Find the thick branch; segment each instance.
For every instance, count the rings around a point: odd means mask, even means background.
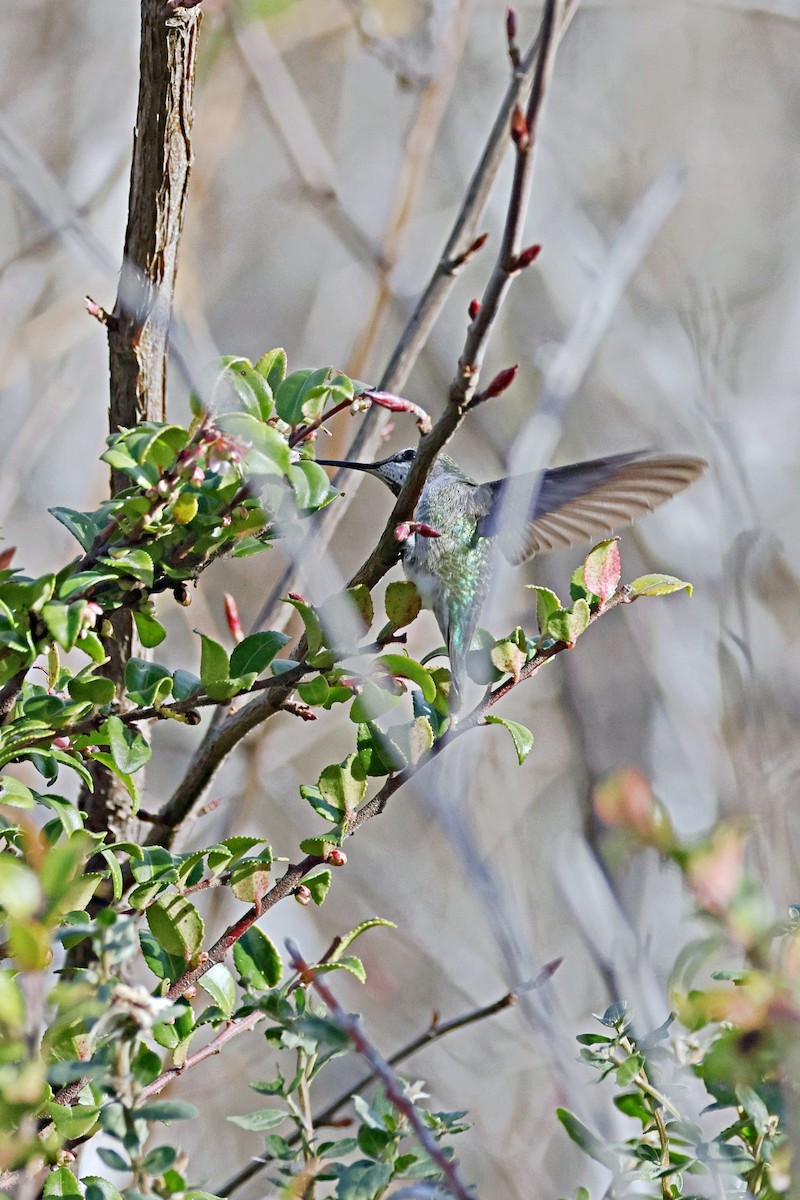
[[[146,420],[165,420],[166,354],[178,257],[191,163],[192,104],[200,13],[197,9],[174,8],[159,0],[142,0],[142,22],[139,89],[123,265],[116,302],[109,324],[110,377],[110,428],[129,427]],[[113,479],[114,492],[128,485],[125,477]]]
[[[163,0],[141,0],[141,31],[139,87],[122,270],[114,309],[107,319],[109,348],[110,386],[109,426],[112,431],[147,421],[165,421],[167,348],[177,265],[191,162],[192,106],[200,13],[196,7],[178,7]],[[103,767],[96,767],[94,795],[85,797],[88,828],[124,839],[131,836],[131,800],[121,781]],[[139,651],[131,612],[122,609],[112,616],[113,635],[104,641],[110,661],[104,670],[117,686],[122,704],[125,663]],[[111,495],[128,486],[129,480],[118,471],[111,471]]]

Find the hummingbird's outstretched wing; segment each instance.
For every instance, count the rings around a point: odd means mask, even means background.
[[[587,461],[543,471],[538,488],[536,474],[514,476],[482,485],[487,511],[478,528],[481,536],[496,536],[505,557],[515,566],[538,553],[601,537],[627,525],[681,491],[701,475],[708,465],[703,459],[678,455],[648,456],[646,452],[635,452]],[[528,510],[527,518],[518,518],[520,504]]]

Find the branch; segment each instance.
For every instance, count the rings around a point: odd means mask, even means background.
[[[159,0],[141,0],[141,32],[138,97],[123,262],[114,310],[107,318],[110,377],[109,429],[113,430],[166,419],[166,362],[178,252],[183,223],[191,161],[192,106],[200,14],[195,0],[182,8]],[[97,767],[94,794],[84,797],[88,813],[88,827],[125,840],[130,834],[132,803],[122,782],[104,768]],[[131,612],[122,610],[112,616],[113,635],[104,642],[110,660],[104,673],[114,680],[122,700],[125,664],[139,649]],[[128,486],[128,480],[120,471],[111,470],[111,495]]]
[[[520,670],[519,680],[510,679],[487,692],[475,708],[454,727],[449,728],[416,763],[389,777],[381,788],[355,812],[349,820],[347,833],[350,837],[365,823],[383,812],[389,800],[397,791],[434,761],[444,750],[465,733],[487,723],[482,719],[489,710],[519,684],[533,677],[549,660],[571,647],[570,643],[556,642],[540,651]],[[167,995],[172,999],[177,999],[215,964],[221,962],[239,939],[257,920],[282,900],[294,892],[311,870],[326,863],[322,856],[309,855],[299,863],[289,865],[280,880],[240,918],[229,927],[205,955],[173,983]],[[595,609],[590,616],[590,624],[620,605],[634,602],[627,588],[621,587],[605,604]],[[157,830],[161,834],[154,844],[168,845],[175,832],[167,823],[162,812]],[[227,725],[244,715],[252,706],[265,698],[260,698],[237,714]]]
[[[122,273],[116,303],[108,322],[111,382],[110,419],[112,428],[130,427],[145,420],[165,420],[167,342],[191,161],[192,108],[199,13],[185,6],[169,10],[161,0],[142,0],[139,90]],[[128,485],[124,476],[113,478],[114,492]]]
[[[292,940],[287,940],[287,947],[293,967],[300,972],[305,982],[313,986],[320,995],[337,1024],[348,1036],[357,1052],[363,1056],[382,1083],[387,1097],[399,1112],[405,1116],[420,1143],[441,1173],[450,1192],[459,1200],[474,1200],[474,1196],[460,1178],[454,1160],[444,1152],[424,1122],[413,1102],[409,1098],[391,1067],[364,1034],[358,1016],[347,1012],[341,1007],[326,984],[322,982],[315,970],[304,961]]]
[[[392,1055],[387,1061],[393,1067],[404,1061],[421,1049],[452,1033],[489,1018],[516,1004],[516,993],[509,992],[492,1003],[470,1011],[441,1024],[436,1020],[422,1033]],[[348,1102],[376,1079],[376,1073],[372,1070],[313,1117],[313,1123],[316,1128],[327,1125]],[[268,1154],[261,1158],[251,1161],[224,1184],[216,1188],[214,1194],[227,1198],[265,1168],[274,1159]],[[287,1139],[288,1145],[293,1146],[300,1143],[300,1135],[296,1134]]]
[[[468,185],[464,199],[438,262],[404,329],[377,385],[378,389],[397,392],[402,390],[448,298],[457,277],[476,251],[477,229],[507,149],[509,124],[514,109],[531,87],[542,36],[539,32],[513,75],[499,108],[479,162]],[[296,572],[296,564],[311,554],[315,556],[327,545],[356,495],[361,479],[348,478],[348,490],[343,499],[323,511],[296,558],[288,565],[266,600],[254,624],[254,629],[262,628],[291,584]],[[344,457],[357,460],[376,451],[382,427],[381,414],[371,409],[361,421]],[[567,0],[558,33],[559,41],[566,31],[577,8],[578,0]],[[333,483],[337,488],[344,484],[347,474],[341,470],[334,476]]]
[[[364,583],[371,589],[397,559],[396,525],[411,518],[434,460],[460,423],[479,379],[481,353],[512,276],[508,249],[517,250],[533,171],[535,135],[540,117],[547,79],[558,44],[577,6],[576,0],[565,0],[562,19],[558,23],[559,0],[548,0],[541,31],[510,85],[442,257],[379,383],[380,391],[398,391],[414,363],[445,300],[459,267],[468,259],[475,243],[475,226],[485,205],[507,143],[510,117],[530,77],[531,66],[535,61],[534,80],[528,104],[528,144],[524,154],[517,147],[517,170],[512,188],[503,246],[473,327],[479,321],[483,336],[475,345],[470,332],[451,391],[451,401],[432,432],[423,437],[412,469],[375,550],[347,586]],[[180,822],[186,820],[221,762],[240,738],[280,709],[287,695],[274,705],[267,694],[241,710],[242,724],[231,727],[236,718],[212,726],[192,759],[186,776],[168,803],[168,846],[173,844]],[[316,533],[303,544],[302,555],[317,554],[336,528],[337,518],[324,514]],[[295,572],[291,564],[261,609],[253,628],[260,628]],[[359,455],[374,425],[371,408],[348,450],[348,456]],[[476,365],[470,377],[471,391],[459,385],[469,355]],[[148,845],[162,845],[163,828],[155,828]],[[305,642],[301,641],[295,658],[305,659]],[[339,521],[344,514],[344,505],[336,505]],[[506,280],[506,287],[498,287],[498,280]],[[332,482],[342,481],[340,472]]]
[[[562,0],[546,0],[534,80],[524,119],[525,133],[521,137],[512,117],[512,131],[516,152],[516,162],[502,241],[493,271],[469,330],[450,389],[447,407],[432,431],[421,440],[411,469],[375,549],[347,586],[364,584],[371,589],[396,561],[398,550],[393,531],[397,525],[411,518],[436,457],[461,423],[476,391],[487,342],[512,280],[518,272],[523,226],[531,188],[535,146],[546,90],[558,43],[559,14],[563,6]]]
[[[220,1053],[226,1044],[242,1033],[252,1030],[266,1015],[260,1010],[256,1009],[245,1017],[231,1022],[203,1048],[188,1056],[182,1066],[169,1068],[149,1084],[144,1087],[139,1094],[139,1100],[144,1100],[160,1093],[166,1086],[182,1076],[185,1072],[203,1061]]]

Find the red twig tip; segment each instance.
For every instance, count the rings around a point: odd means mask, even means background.
[[[511,118],[510,127],[511,137],[513,142],[520,152],[526,152],[530,146],[530,134],[525,116],[519,105],[515,105]]]
[[[470,257],[480,251],[486,243],[489,237],[489,232],[484,232],[477,237],[470,246],[467,253]]]
[[[224,592],[224,605],[226,621],[230,632],[234,640],[238,643],[242,641],[245,635],[238,612],[238,608],[232,593]]]
[[[516,40],[517,36],[517,15],[514,6],[508,6],[506,13],[506,33],[509,45],[513,44]]]
[[[414,414],[417,420],[417,425],[421,433],[426,434],[431,431],[432,423],[429,414],[418,405],[404,397],[383,391],[368,389],[355,398],[366,397],[378,406],[393,412],[408,412]]]
[[[520,271],[530,266],[538,257],[542,249],[541,244],[534,244],[521,251],[515,260],[514,269]]]
[[[481,310],[481,303],[474,297],[470,302],[468,308],[468,314],[471,321],[475,320]]]
[[[395,540],[402,542],[407,540],[413,535],[418,534],[423,537],[430,538],[437,538],[441,536],[441,533],[431,526],[423,522],[415,521],[406,521],[397,525],[394,532]]]
[[[480,394],[475,402],[482,402],[496,397],[500,395],[511,386],[515,378],[519,368],[519,364],[515,364],[498,373],[485,389]]]

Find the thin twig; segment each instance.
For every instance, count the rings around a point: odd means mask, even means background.
[[[533,85],[525,116],[526,136],[515,136],[516,162],[502,242],[491,276],[482,296],[480,307],[470,327],[449,392],[449,402],[432,431],[420,441],[413,464],[375,549],[350,582],[350,587],[360,583],[372,588],[396,561],[399,552],[394,532],[397,525],[411,518],[436,457],[461,423],[476,391],[487,342],[513,277],[519,272],[518,261],[525,215],[531,187],[535,145],[546,91],[558,42],[557,34],[561,0],[547,0],[543,17],[540,45]]]
[[[182,1076],[188,1070],[211,1057],[220,1053],[225,1045],[236,1037],[255,1028],[258,1023],[265,1018],[265,1013],[257,1009],[240,1019],[229,1022],[222,1031],[205,1046],[187,1057],[182,1066],[168,1069],[141,1090],[139,1100],[144,1100],[160,1093],[166,1086]]]
[[[436,456],[464,418],[466,408],[477,387],[483,350],[515,270],[513,260],[518,251],[533,167],[534,148],[547,82],[558,41],[559,15],[564,5],[558,0],[547,0],[539,38],[534,80],[526,112],[527,140],[523,147],[517,145],[517,167],[511,191],[503,243],[482,302],[481,310],[468,334],[450,392],[450,401],[431,433],[422,438],[414,463],[377,546],[347,586],[362,584],[372,588],[397,560],[398,545],[393,532],[398,524],[411,518]],[[243,730],[241,736],[273,715],[288,697],[283,693],[277,706],[270,702],[268,691],[223,724],[211,728],[191,761],[185,777],[168,803],[171,845],[181,822],[188,817],[225,756],[239,739],[230,737],[235,728]],[[304,638],[295,653],[300,660],[306,655]],[[397,390],[392,380],[380,383],[382,390]],[[154,831],[148,844],[156,844],[159,833]],[[271,605],[271,597],[258,619],[258,623]],[[503,110],[504,125],[508,136],[508,116]],[[455,240],[460,245],[461,232]]]
[[[397,392],[402,390],[449,296],[456,279],[469,259],[479,225],[507,149],[509,122],[512,112],[530,88],[541,42],[540,31],[524,56],[520,69],[514,73],[500,106],[479,162],[472,176],[449,236],[431,276],[408,320],[378,383],[380,389]],[[299,563],[310,554],[315,557],[327,546],[357,493],[361,478],[348,479],[348,490],[342,500],[322,511],[299,552],[285,570],[267,598],[253,626],[259,629],[270,619],[279,600],[291,585]],[[374,455],[386,417],[373,409],[364,416],[348,448],[345,458],[357,460]],[[568,0],[559,30],[559,39],[563,36],[577,8],[578,0]],[[346,476],[341,470],[333,477],[333,486],[343,486]]]
[[[296,946],[291,940],[287,940],[287,947],[293,967],[300,972],[306,982],[314,987],[326,1005],[332,1017],[349,1038],[358,1053],[364,1057],[384,1087],[387,1097],[400,1113],[405,1116],[420,1143],[440,1171],[450,1192],[460,1200],[474,1200],[474,1196],[460,1178],[455,1161],[444,1152],[423,1120],[413,1102],[407,1095],[400,1081],[390,1066],[363,1032],[358,1016],[347,1012],[341,1007],[331,991],[311,966],[305,962]]]
[[[395,1067],[423,1048],[454,1032],[489,1018],[514,1005],[516,998],[515,993],[509,992],[492,1003],[471,1011],[445,1022],[435,1021],[423,1032],[397,1051],[387,1060],[390,1066]],[[376,1073],[371,1071],[313,1116],[314,1126],[318,1128],[326,1125],[335,1118],[338,1112],[358,1094],[376,1080]],[[227,1198],[265,1168],[273,1160],[268,1156],[250,1162],[221,1186],[216,1188],[214,1194]],[[299,1143],[299,1135],[294,1135],[288,1139],[289,1146]]]
[[[515,687],[534,676],[552,658],[572,647],[565,642],[555,642],[535,655],[522,669],[517,680],[509,679],[487,693],[469,714],[445,732],[417,762],[390,776],[376,794],[364,803],[353,815],[348,824],[348,836],[374,817],[382,813],[391,797],[405,784],[432,763],[456,739],[483,724],[486,713]],[[325,864],[325,858],[309,854],[301,862],[289,865],[281,879],[265,894],[263,898],[224,932],[200,963],[194,965],[173,983],[167,995],[176,1000],[215,964],[221,962],[246,930],[280,901],[292,894],[311,870]],[[628,589],[622,588],[603,605],[590,615],[590,624],[620,605],[632,602]],[[165,825],[161,834],[168,836],[175,830]],[[235,716],[240,717],[247,712],[248,706]]]

